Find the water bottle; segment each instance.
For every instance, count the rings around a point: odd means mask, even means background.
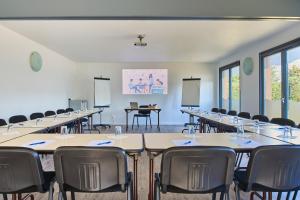
[[[115,136],[120,136],[122,134],[122,130],[121,126],[115,126]]]
[[[67,126],[61,126],[61,129],[60,134],[63,135],[67,134],[68,133],[68,129]]]

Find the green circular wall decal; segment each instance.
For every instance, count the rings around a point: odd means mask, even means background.
[[[246,75],[251,75],[253,71],[253,61],[251,57],[247,57],[247,59],[246,57],[243,63],[243,70]]]
[[[40,71],[42,67],[42,59],[41,55],[37,52],[32,52],[30,56],[30,65],[32,70],[36,72]]]

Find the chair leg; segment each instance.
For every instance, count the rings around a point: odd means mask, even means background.
[[[289,200],[291,193],[292,192],[288,192],[286,198],[286,200]]]
[[[240,200],[240,190],[237,183],[235,181],[234,185],[235,184],[234,188],[235,186],[235,190],[236,200]]]
[[[226,192],[226,197],[225,195],[226,199],[226,200],[230,200],[230,196],[229,192],[230,191]]]
[[[132,128],[133,130],[135,119],[135,117],[133,117]]]
[[[213,193],[212,196],[212,200],[216,200],[216,193]]]
[[[224,200],[224,192],[221,192],[220,196],[220,200]]]
[[[3,194],[3,200],[8,200],[7,194]]]
[[[282,192],[278,192],[277,199],[278,200],[280,200],[282,195]]]
[[[71,191],[71,200],[75,200],[75,192]]]
[[[160,200],[160,190],[159,181],[157,180],[155,181],[154,190],[154,200]]]
[[[139,117],[137,117],[137,125],[139,129]]]
[[[268,192],[268,200],[272,200],[272,192]]]
[[[146,117],[146,125],[145,129],[147,130],[148,121],[148,117]]]
[[[150,128],[152,128],[151,116],[149,116],[150,124]]]
[[[54,187],[54,183],[53,180],[50,184],[50,187],[48,196],[48,200],[53,200]]]
[[[297,195],[298,191],[295,191],[293,197],[293,199],[291,200],[296,200]]]

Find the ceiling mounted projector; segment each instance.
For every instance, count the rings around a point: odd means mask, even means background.
[[[134,45],[135,46],[146,47],[147,45],[147,43],[145,42],[143,42],[143,40],[145,37],[145,35],[140,35],[142,34],[138,35],[138,37],[137,37],[139,40],[139,42],[135,42]]]

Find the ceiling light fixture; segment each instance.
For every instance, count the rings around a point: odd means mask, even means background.
[[[143,40],[145,37],[145,35],[143,34],[139,34],[137,38],[139,39],[139,41],[134,43],[134,46],[145,47],[147,46],[147,43],[145,42],[143,42]]]

